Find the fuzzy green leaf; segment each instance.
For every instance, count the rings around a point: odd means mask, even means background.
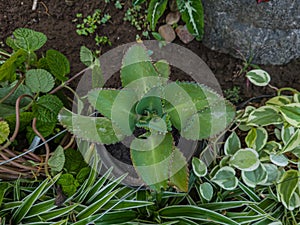
[[[234,132],[232,133],[231,133],[229,137],[226,140],[224,146],[224,151],[226,155],[232,155],[236,153],[241,147],[241,143],[239,138],[235,132]]]
[[[10,134],[9,124],[5,121],[0,121],[0,144],[1,144],[7,141],[8,140],[9,132]]]
[[[5,63],[0,66],[0,82],[8,81],[11,82],[15,80],[16,78],[16,71],[17,67],[21,65],[26,59],[26,52],[23,50],[21,49],[11,55],[11,57],[4,62]]]
[[[255,150],[248,148],[244,149],[241,149],[238,151],[231,157],[230,164],[239,169],[245,171],[252,171],[256,169],[259,165],[260,162],[258,158],[259,157],[257,152]]]
[[[202,2],[198,0],[176,0],[178,8],[181,14],[182,19],[186,24],[189,32],[196,37],[197,40],[201,40],[203,36],[204,32],[204,12],[202,4]]]
[[[24,131],[22,130],[26,129],[27,125],[31,123],[31,122],[34,117],[32,112],[21,112],[20,115],[19,119],[20,121],[20,126],[19,131]],[[7,117],[5,117],[5,122],[6,120],[9,125],[9,127],[11,132],[14,131],[16,123],[16,115],[11,115]]]
[[[17,100],[19,96],[26,94],[28,95],[32,95],[30,88],[25,85],[21,84],[4,102],[3,100],[3,104],[5,104],[10,105],[15,107],[16,100]],[[0,99],[4,98],[15,86],[17,83],[16,81],[11,84],[11,85],[0,88]],[[31,102],[31,99],[29,98],[22,98],[20,102],[20,107],[23,107],[27,105]]]
[[[69,148],[64,151],[66,161],[65,159],[65,162],[64,167],[68,173],[73,173],[78,174],[81,169],[86,167],[87,165],[87,164],[84,160],[82,154],[77,150],[71,149],[73,148]]]
[[[32,52],[37,50],[39,49],[46,43],[47,39],[47,38],[43,33],[39,32],[26,28],[17,28],[13,33],[13,38],[9,38],[11,43],[13,43],[13,46],[10,47],[16,47],[20,49],[23,49],[28,52]]]
[[[280,111],[282,114],[284,118],[287,122],[293,126],[298,127],[300,127],[300,103],[292,103],[280,107]]]
[[[43,92],[41,93],[46,93],[50,91],[54,86],[54,79],[50,73],[45,70],[41,69],[31,69],[26,72],[26,77],[25,81],[27,86],[30,88],[32,92],[36,93]]]
[[[264,86],[268,85],[271,79],[269,74],[265,71],[260,69],[254,69],[256,70],[252,70],[247,73],[246,76],[249,80],[252,83],[257,86]]]
[[[56,122],[44,122],[37,120],[36,125],[36,127],[39,132],[42,136],[46,138],[47,137],[52,134],[53,134],[54,129],[56,125]],[[30,125],[26,127],[26,137],[28,141],[28,142],[32,142],[34,138],[37,134],[35,133]]]
[[[235,176],[235,170],[232,168],[228,166],[225,166],[218,170],[211,180],[213,182],[217,184],[221,187],[226,190],[233,190],[237,187],[238,183],[238,179]]]
[[[163,14],[166,8],[168,1],[169,0],[151,0],[148,7],[148,11],[147,20],[149,21],[150,25],[150,29],[153,31],[155,31],[156,25],[159,19]]]
[[[58,146],[51,157],[49,158],[48,163],[48,164],[53,172],[58,172],[62,171],[62,170],[64,166],[65,161],[64,148],[63,150],[62,146]]]
[[[67,196],[71,196],[76,192],[77,188],[80,184],[79,183],[74,177],[72,174],[66,173],[68,174],[62,174],[57,183],[57,184],[61,185],[63,193],[67,195]]]
[[[192,165],[193,171],[196,175],[196,176],[201,177],[205,176],[207,173],[207,167],[205,163],[201,160],[199,158],[193,157],[192,161]]]
[[[51,49],[46,52],[46,56],[47,64],[50,69],[51,73],[59,80],[62,81],[66,81],[67,79],[65,76],[70,73],[70,65],[69,60],[66,58],[67,57],[58,51]]]
[[[63,106],[63,104],[61,100],[57,97],[54,95],[45,95],[41,97],[33,104],[32,109],[34,115],[37,119],[38,120],[42,122],[46,122],[48,123],[55,122],[57,121],[57,117],[59,112]]]
[[[80,60],[84,65],[88,66],[88,67],[92,65],[94,61],[94,56],[91,50],[84,46],[81,46],[80,51]]]
[[[68,130],[79,138],[80,138],[94,142],[106,144],[112,144],[118,142],[124,138],[124,137],[118,127],[117,127],[108,119],[104,117],[91,117],[75,114],[68,110],[64,108],[60,111],[59,120],[61,124],[67,128]]]
[[[131,151],[131,156],[132,162],[136,170],[139,175],[145,182],[148,185],[152,188],[157,191],[161,191],[161,188],[165,189],[167,186],[169,175],[169,169],[170,163],[172,159],[173,145],[173,139],[170,133],[166,135],[152,135],[146,139],[134,139],[132,142],[130,147]]]

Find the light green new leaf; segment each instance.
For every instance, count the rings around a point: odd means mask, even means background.
[[[62,109],[63,105],[62,101],[57,97],[58,96],[48,94],[41,97],[33,104],[32,109],[34,116],[41,122],[50,123],[54,123],[57,121],[57,117],[60,110]]]
[[[49,159],[48,162],[48,164],[53,172],[59,172],[64,168],[65,158],[64,151],[63,147],[59,145],[56,149],[53,154]]]
[[[94,56],[91,50],[84,46],[81,46],[80,51],[80,60],[84,65],[88,66],[88,67],[92,65],[94,61]]]
[[[240,148],[241,150],[241,143],[239,138],[235,132],[232,132],[228,138],[226,140],[224,146],[224,151],[226,155],[232,155],[236,153]]]
[[[246,76],[249,80],[252,83],[257,86],[264,86],[268,85],[271,79],[269,74],[265,71],[260,69],[254,69],[256,70],[252,70],[247,73]]]
[[[230,164],[239,169],[245,171],[252,171],[258,168],[260,162],[258,157],[259,157],[257,152],[255,150],[248,148],[244,149],[241,149],[238,151],[231,157]]]
[[[278,182],[277,188],[278,194],[279,199],[287,209],[292,210],[295,208],[291,206],[292,197],[296,190],[297,189],[299,188],[299,178],[300,174],[299,171],[293,170],[289,170],[287,171],[286,171]]]
[[[257,184],[264,183],[266,182],[268,178],[267,176],[267,172],[265,168],[261,163],[255,170],[251,171],[242,171],[242,178],[244,182],[247,186],[252,187],[254,188]]]
[[[148,185],[152,188],[158,191],[167,187],[169,175],[170,162],[172,161],[173,151],[173,140],[172,135],[169,133],[165,135],[152,135],[146,139],[137,139],[137,138],[133,140],[130,147],[131,151],[131,156],[132,162],[136,170],[139,175],[145,182]]]
[[[156,26],[157,22],[159,19],[163,14],[166,8],[168,1],[169,0],[151,0],[149,4],[148,9],[147,20],[149,21],[150,25],[150,29],[153,31],[155,31]]]
[[[9,124],[5,121],[0,121],[0,144],[1,144],[8,140],[9,132],[10,134]]]
[[[280,107],[280,111],[282,114],[284,118],[287,122],[293,126],[298,127],[300,127],[300,103],[292,103]]]
[[[228,166],[225,166],[218,170],[214,176],[211,180],[213,182],[217,184],[221,187],[226,190],[233,190],[237,187],[238,183],[238,179],[235,176],[235,170],[232,168]]]
[[[299,147],[300,143],[300,129],[297,129],[296,131],[290,138],[286,144],[283,148],[282,151],[283,153],[287,152],[291,152],[298,147]]]
[[[170,183],[170,184],[175,186],[181,191],[188,192],[188,185],[189,177],[188,175],[189,173],[186,159],[180,150],[176,147],[173,150],[172,155],[172,159],[170,162],[170,169],[169,173],[170,179],[169,177]]]
[[[30,88],[32,92],[36,93],[43,92],[41,93],[46,93],[50,91],[54,86],[54,79],[51,74],[47,71],[43,69],[31,69],[26,72],[26,76],[25,81],[26,85]]]
[[[66,58],[67,57],[58,51],[51,49],[46,52],[46,56],[47,64],[50,69],[51,73],[59,80],[62,81],[66,81],[67,79],[66,75],[70,73],[70,65],[69,60]]]
[[[23,49],[28,52],[32,52],[37,50],[39,49],[46,43],[47,39],[46,35],[42,34],[44,33],[39,32],[26,28],[17,28],[13,33],[13,38],[7,38],[9,39],[8,43],[10,43],[14,46],[9,46],[13,48]]]
[[[199,177],[199,178],[205,176],[207,173],[207,167],[205,163],[203,161],[196,157],[193,157],[192,161],[192,165],[193,171],[195,174],[195,175]]]
[[[158,211],[159,216],[162,218],[170,219],[179,218],[187,218],[192,220],[210,222],[214,222],[218,224],[231,225],[239,225],[238,223],[227,217],[214,211],[203,208],[196,206],[188,205],[190,206],[185,206],[179,205],[181,206],[169,206],[162,209]]]
[[[182,19],[186,24],[189,32],[196,37],[196,39],[200,41],[202,39],[204,31],[204,12],[202,4],[202,2],[198,0],[176,0],[178,8],[181,14]]]
[[[283,122],[282,118],[279,112],[275,107],[271,106],[263,106],[259,108],[252,111],[249,116],[248,119],[247,123],[248,125],[257,126],[265,126],[273,124],[279,124]]]
[[[245,141],[247,145],[247,147],[254,149],[257,151],[259,151],[262,149],[263,149],[267,142],[268,137],[268,133],[265,128],[259,127],[257,128],[253,127],[248,133],[245,139]]]
[[[200,184],[199,188],[201,196],[206,200],[209,201],[212,199],[213,195],[213,188],[211,184],[207,182],[203,182],[205,183]]]

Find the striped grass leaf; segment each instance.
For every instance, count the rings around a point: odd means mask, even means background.
[[[110,201],[106,204],[103,207],[104,210],[107,210],[113,207],[114,210],[126,210],[138,208],[144,207],[152,205],[154,205],[154,202],[145,201],[129,200],[123,200],[121,203],[119,199],[117,200],[112,200]]]
[[[246,206],[250,204],[253,204],[253,202],[249,201],[225,201],[223,202],[217,202],[207,203],[199,205],[199,207],[209,209],[207,210],[218,211],[227,210],[241,207]]]
[[[151,0],[149,4],[148,11],[147,20],[149,21],[150,25],[150,29],[153,31],[155,31],[156,26],[157,22],[159,19],[163,14],[166,8],[168,1],[169,0]]]

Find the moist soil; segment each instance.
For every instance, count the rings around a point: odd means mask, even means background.
[[[48,38],[46,45],[42,48],[40,52],[44,52],[48,49],[55,49],[61,51],[69,59],[71,66],[71,76],[85,68],[79,59],[80,46],[84,45],[93,50],[97,49],[104,53],[122,44],[133,42],[136,40],[136,34],[142,35],[137,29],[123,20],[125,12],[131,5],[131,1],[119,1],[123,4],[123,9],[116,9],[112,0],[110,4],[106,4],[103,0],[56,0],[38,1],[37,7],[35,11],[32,10],[32,1],[9,0],[11,1],[0,1],[0,48],[8,49],[4,44],[6,38],[11,35],[16,28],[24,27],[33,29],[44,33]],[[199,56],[210,68],[220,83],[222,90],[230,89],[235,86],[240,87],[241,92],[239,96],[243,99],[239,103],[253,97],[273,93],[275,92],[267,87],[254,87],[246,82],[245,75],[235,76],[243,67],[243,61],[232,57],[228,55],[211,50],[205,47],[202,43],[195,40],[185,46],[178,38],[173,42],[188,48]],[[77,13],[82,13],[84,17],[88,15],[92,15],[95,9],[101,9],[102,13],[107,13],[112,17],[106,25],[102,25],[95,31],[99,35],[104,35],[108,37],[112,43],[112,46],[106,45],[100,48],[95,45],[94,36],[79,36],[76,32],[76,26],[78,22],[74,22]],[[288,86],[300,90],[300,83],[299,79],[300,67],[300,59],[293,61],[286,65],[277,66],[267,65],[258,65],[272,76],[271,85],[278,87],[284,87]],[[77,87],[76,79],[70,86]],[[113,86],[120,84],[118,79]],[[181,75],[180,80],[185,78]]]

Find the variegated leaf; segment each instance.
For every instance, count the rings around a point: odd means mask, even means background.
[[[282,123],[282,118],[279,112],[275,107],[269,106],[263,106],[259,108],[252,111],[249,116],[248,119],[247,124],[253,126],[265,126],[273,124],[278,124]]]
[[[257,86],[264,86],[268,85],[271,79],[269,74],[265,71],[260,69],[254,69],[256,70],[252,70],[247,73],[246,76],[249,80],[252,83]]]
[[[280,111],[282,114],[284,118],[287,122],[293,126],[298,127],[300,127],[300,103],[292,103],[280,107]]]

